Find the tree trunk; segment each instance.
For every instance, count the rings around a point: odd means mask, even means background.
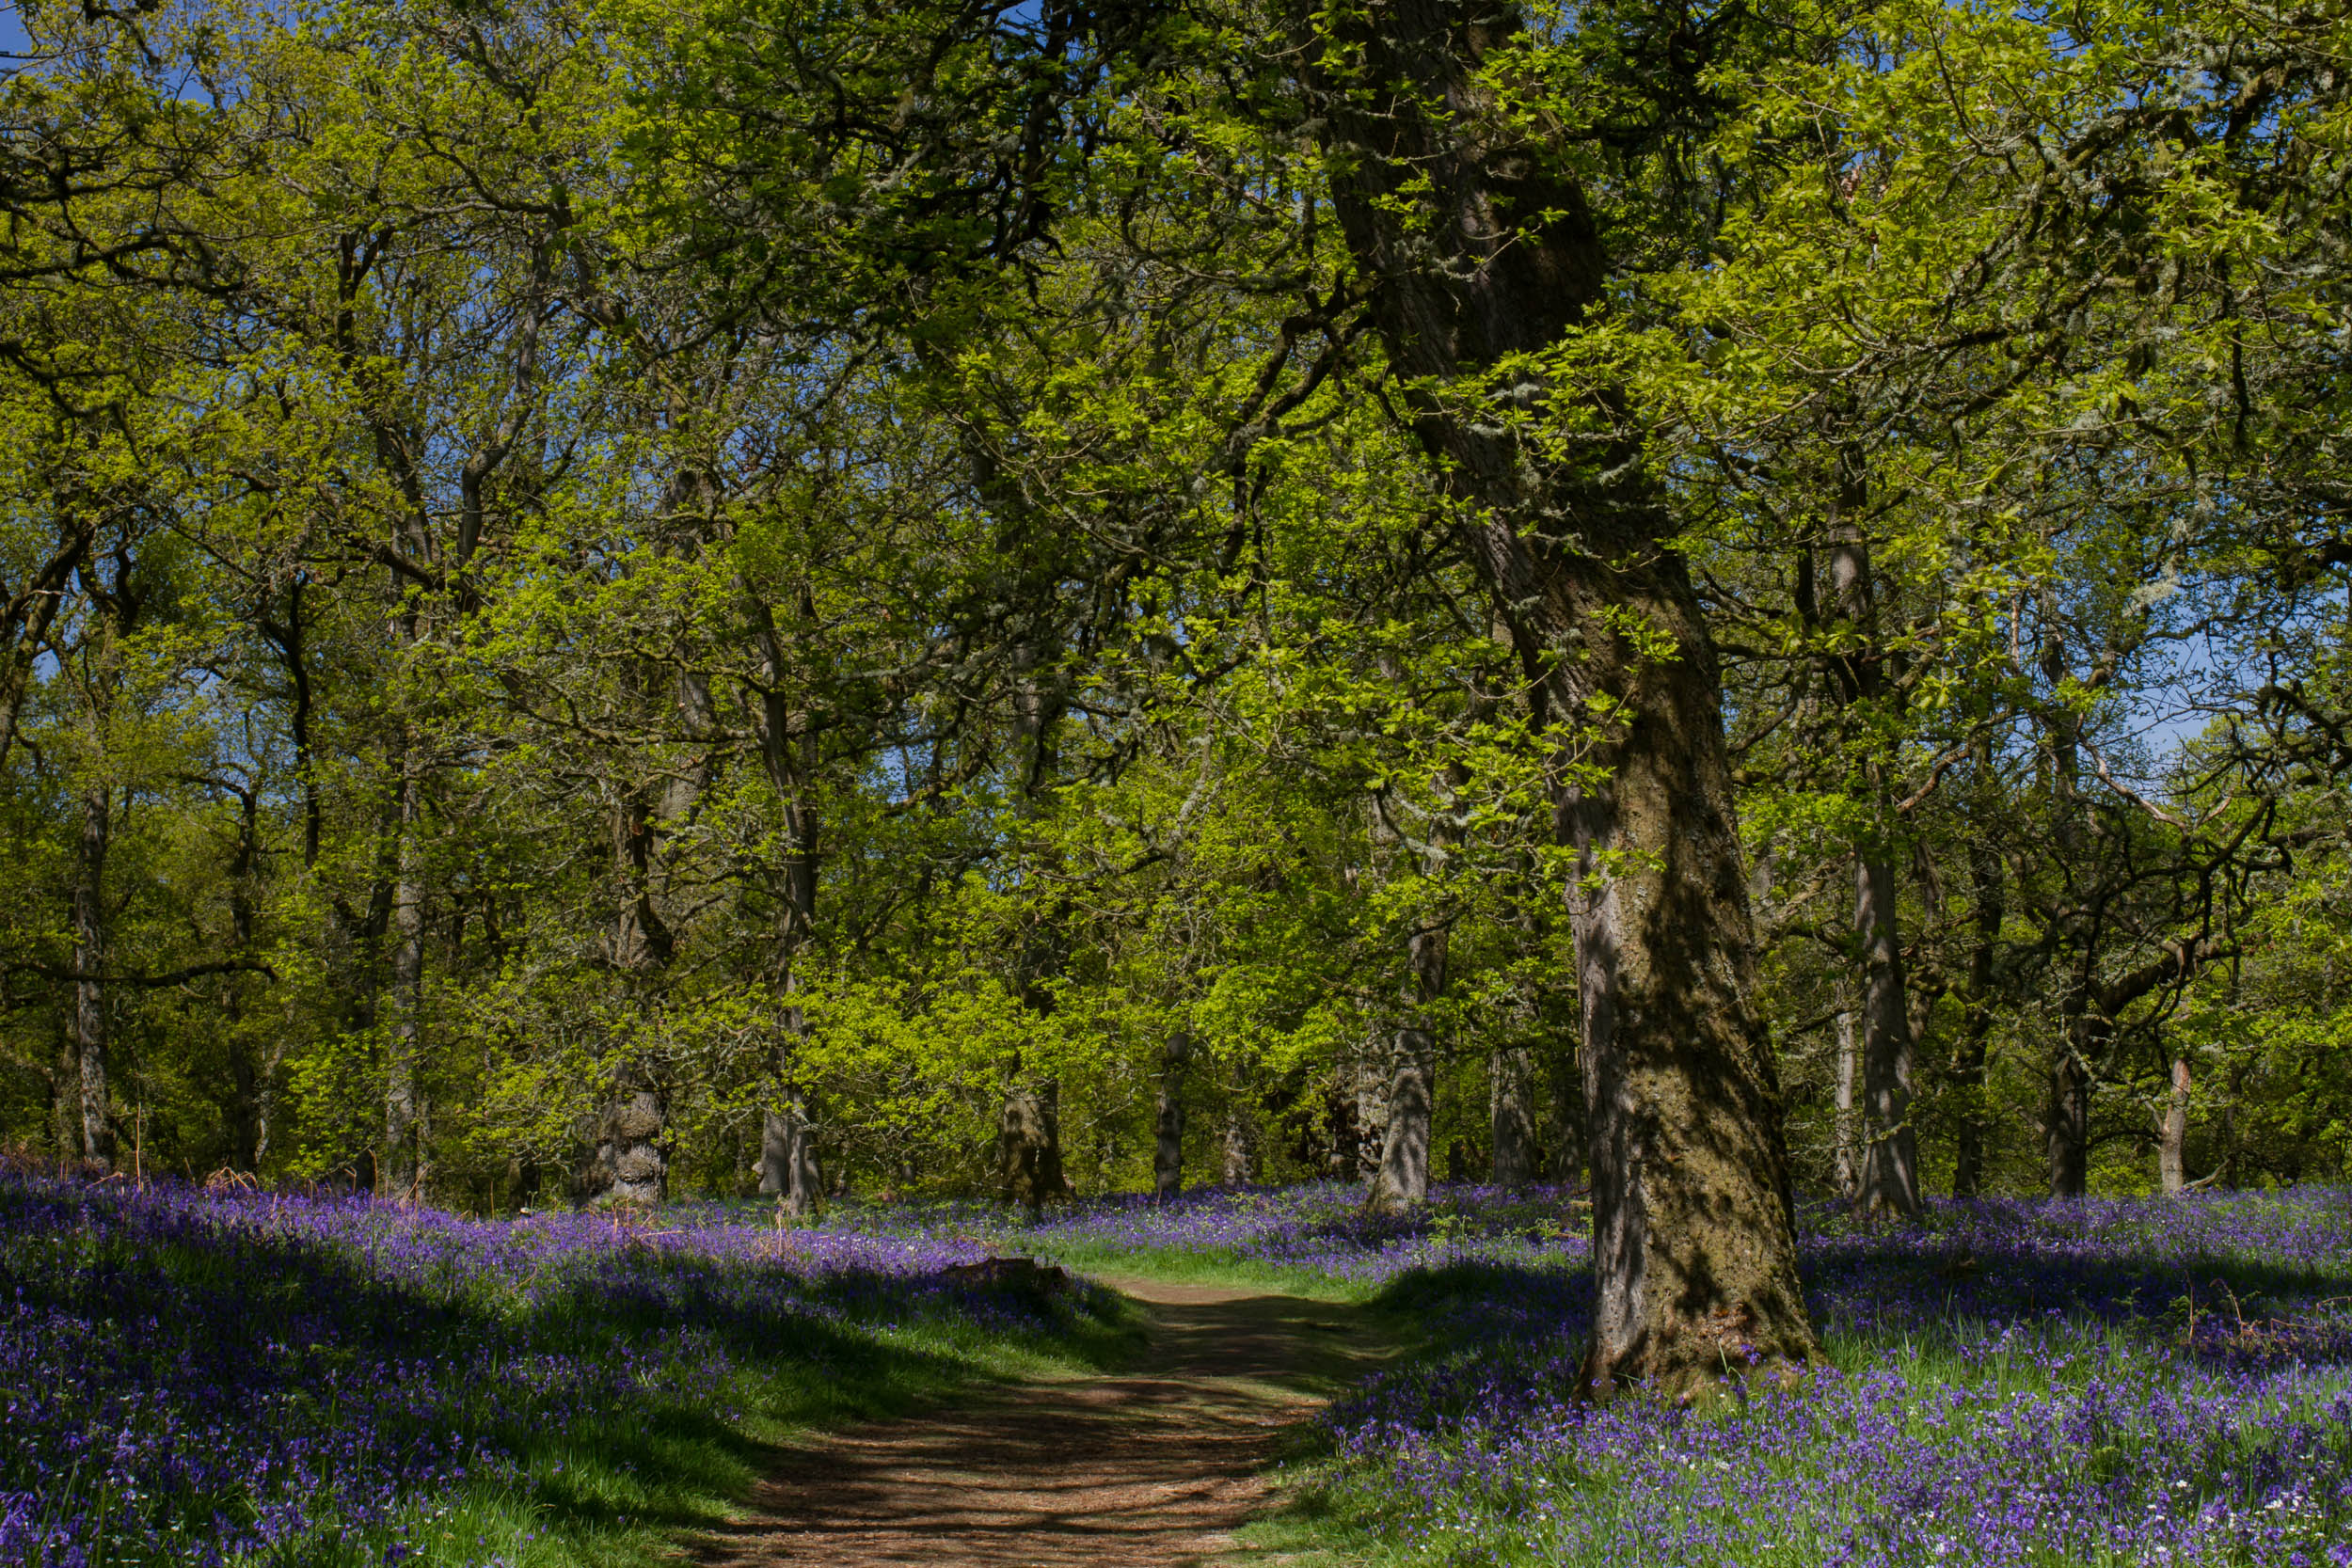
[[[787,849],[783,870],[782,926],[777,937],[776,983],[786,1004],[777,1066],[777,1101],[764,1112],[759,1191],[778,1197],[783,1212],[796,1218],[816,1210],[823,1191],[809,1108],[808,1090],[801,1076],[808,1020],[797,998],[800,957],[817,935],[821,822],[812,798],[820,761],[818,728],[813,714],[793,709],[789,696],[803,674],[787,657],[769,606],[757,603],[758,641],[767,685],[760,694],[761,761],[782,808]],[[801,610],[803,619],[815,619],[804,583]]]
[[[1448,931],[1442,927],[1419,929],[1407,941],[1406,1022],[1395,1032],[1386,1101],[1386,1124],[1377,1164],[1365,1199],[1367,1208],[1379,1212],[1401,1213],[1425,1203],[1429,1185],[1436,1039],[1426,1022],[1426,1008],[1441,995],[1446,982]]]
[[[1410,1026],[1397,1030],[1386,1098],[1387,1119],[1365,1204],[1373,1212],[1401,1213],[1426,1202],[1429,1179],[1434,1039],[1427,1030]]]
[[[623,1057],[601,1118],[589,1186],[593,1194],[615,1202],[644,1205],[659,1204],[666,1196],[666,1144],[668,1100],[662,1074],[653,1063],[636,1055]],[[655,827],[646,801],[647,790],[628,791],[611,815],[612,861],[617,883],[617,908],[606,956],[611,968],[630,987],[640,1018],[647,1013],[646,985],[666,970],[675,953],[675,939],[655,902],[652,877]]]
[[[999,1140],[1000,1180],[1007,1199],[1035,1212],[1045,1203],[1065,1197],[1069,1192],[1059,1158],[1057,1085],[1051,1080],[1031,1085],[1015,1078],[1004,1094]]]
[[[1184,1075],[1191,1054],[1191,1039],[1180,1031],[1171,1035],[1166,1047],[1155,1119],[1154,1184],[1156,1197],[1165,1200],[1181,1195],[1183,1183],[1185,1112],[1183,1096]]]
[[[1836,1197],[1849,1200],[1854,1198],[1861,1185],[1855,1100],[1857,1059],[1854,1016],[1851,1010],[1842,1010],[1836,1016],[1836,1050],[1834,1110],[1834,1144],[1833,1184]]]
[[[2179,1196],[2187,1189],[2185,1156],[2193,1083],[2190,1066],[2185,1055],[2175,1054],[2170,1061],[2169,1098],[2161,1123],[2158,1149],[2159,1188],[2167,1196]]]
[[[1878,815],[1870,838],[1857,847],[1853,918],[1863,979],[1861,1010],[1862,1139],[1852,1195],[1865,1211],[1913,1216],[1920,1212],[1916,1137],[1911,1117],[1916,1044],[1909,1015],[1899,928],[1899,883],[1883,837],[1894,828],[1884,757],[1868,754],[1862,770]],[[1867,499],[1860,461],[1840,450],[1836,506],[1827,533],[1832,610],[1849,634],[1828,662],[1845,709],[1859,725],[1868,726],[1886,699],[1867,540],[1859,522]]]
[[[111,1171],[115,1150],[108,1080],[108,1022],[103,975],[106,956],[103,877],[111,832],[111,798],[108,786],[96,785],[85,790],[73,895],[73,964],[77,977],[72,986],[72,1033],[79,1084],[79,1130],[82,1159],[101,1171]]]
[[[817,1156],[816,1140],[804,1099],[789,1091],[763,1113],[760,1193],[777,1197],[784,1212],[798,1219],[811,1213],[818,1206],[822,1191],[822,1178]]]
[[[1496,1046],[1490,1056],[1490,1092],[1491,1180],[1499,1187],[1518,1190],[1534,1180],[1536,1136],[1533,1102],[1533,1062],[1531,1050],[1523,1045]]]
[[[1229,1111],[1222,1138],[1222,1182],[1228,1188],[1237,1188],[1253,1183],[1257,1179],[1257,1145],[1256,1129],[1246,1106],[1237,1104]]]
[[[1863,1142],[1857,1201],[1867,1212],[1915,1216],[1921,1211],[1916,1136],[1912,1118],[1915,1045],[1907,1008],[1902,961],[1896,923],[1896,879],[1891,862],[1866,854],[1856,869],[1855,922],[1864,958],[1862,1022]]]
[[[609,1104],[602,1119],[596,1161],[603,1195],[612,1202],[646,1206],[659,1204],[666,1196],[667,1163],[662,1142],[667,1123],[666,1099],[658,1086],[644,1083],[624,1087]]]
[[[1585,795],[1571,809],[1579,855],[1578,957],[1584,1011],[1583,1059],[1594,1171],[1597,1312],[1583,1386],[1595,1394],[1629,1379],[1684,1393],[1745,1362],[1807,1364],[1819,1354],[1797,1276],[1793,1217],[1775,1069],[1751,1000],[1753,954],[1713,658],[1678,557],[1660,560],[1674,594],[1644,608],[1675,637],[1681,657],[1622,684],[1638,717],[1610,751],[1611,783]]]
[[[1594,1178],[1596,1316],[1581,1386],[1596,1397],[1633,1382],[1689,1396],[1737,1368],[1806,1365],[1819,1354],[1799,1285],[1778,1085],[1766,1035],[1751,1003],[1754,944],[1723,722],[1720,669],[1685,562],[1669,545],[1680,529],[1640,464],[1637,434],[1561,452],[1518,437],[1549,393],[1519,368],[1492,388],[1486,372],[1551,348],[1603,304],[1615,259],[1556,145],[1496,98],[1486,69],[1521,39],[1513,13],[1466,0],[1402,0],[1377,8],[1297,8],[1306,88],[1331,169],[1333,211],[1374,293],[1371,311],[1411,410],[1415,431],[1459,506],[1461,538],[1529,666],[1548,682],[1548,710],[1589,729],[1565,778],[1558,816],[1578,861],[1570,890],[1583,1022],[1581,1045]],[[1605,395],[1554,413],[1608,426],[1615,412]]]
[[[2080,1031],[2070,1029],[2049,1073],[2049,1096],[2045,1117],[2045,1149],[2050,1195],[2055,1197],[2079,1197],[2087,1195],[2091,1077],[2087,1066]]]
[[[384,1149],[377,1165],[377,1195],[403,1204],[416,1203],[421,1197],[426,1177],[421,1143],[426,1107],[420,1074],[423,1000],[425,911],[421,783],[412,758],[405,758],[401,771],[397,858],[390,923],[393,949],[387,1009],[389,1024]]]
[[[1550,1065],[1553,1092],[1549,1100],[1549,1158],[1546,1169],[1547,1179],[1566,1186],[1584,1186],[1587,1173],[1586,1158],[1589,1147],[1586,1108],[1583,1099],[1581,1068],[1571,1049],[1562,1049]]]
[[[1375,1027],[1355,1065],[1354,1177],[1368,1187],[1376,1180],[1387,1133],[1389,1076],[1384,1064],[1383,1036]]]

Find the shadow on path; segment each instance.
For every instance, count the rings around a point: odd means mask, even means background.
[[[793,1449],[755,1494],[750,1516],[696,1543],[699,1560],[715,1568],[821,1563],[845,1568],[910,1563],[992,1565],[1186,1565],[1232,1547],[1231,1531],[1257,1513],[1266,1492],[1265,1471],[1282,1452],[1285,1430],[1311,1416],[1333,1391],[1367,1372],[1386,1353],[1355,1308],[1259,1291],[1110,1277],[1106,1281],[1147,1306],[1150,1345],[1125,1375],[1041,1383],[979,1394],[963,1405],[856,1429]]]

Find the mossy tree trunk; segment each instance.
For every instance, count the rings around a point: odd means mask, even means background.
[[[1522,36],[1517,9],[1475,1],[1404,0],[1371,10],[1294,12],[1315,123],[1332,169],[1334,210],[1373,295],[1372,312],[1422,444],[1458,504],[1459,536],[1557,714],[1595,725],[1557,810],[1578,866],[1570,895],[1582,1015],[1581,1057],[1594,1180],[1597,1314],[1581,1382],[1596,1396],[1632,1381],[1687,1393],[1739,1367],[1809,1364],[1819,1353],[1799,1287],[1778,1084],[1752,997],[1753,944],[1713,643],[1684,559],[1669,544],[1679,529],[1630,442],[1565,457],[1518,437],[1529,402],[1549,396],[1518,360],[1549,350],[1599,308],[1613,258],[1581,187],[1529,121],[1497,102],[1486,68]],[[1611,420],[1606,395],[1560,416]]]

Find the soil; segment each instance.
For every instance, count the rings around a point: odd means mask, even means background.
[[[745,1519],[699,1542],[698,1558],[712,1568],[819,1563],[843,1568],[914,1563],[1035,1568],[1072,1563],[1143,1568],[1202,1562],[1232,1548],[1232,1531],[1264,1507],[1270,1469],[1290,1434],[1343,1381],[1365,1372],[1383,1352],[1349,1307],[1259,1291],[1119,1278],[1105,1280],[1145,1305],[1151,1327],[1148,1348],[1125,1373],[1031,1384],[981,1393],[961,1405],[830,1435],[792,1450],[756,1492]]]

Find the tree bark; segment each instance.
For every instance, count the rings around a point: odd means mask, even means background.
[[[1295,11],[1307,55],[1305,82],[1332,173],[1333,210],[1373,293],[1372,316],[1405,390],[1416,433],[1458,503],[1459,536],[1530,665],[1549,683],[1549,710],[1593,727],[1563,790],[1558,816],[1578,864],[1570,897],[1583,1018],[1581,1050],[1592,1151],[1597,1308],[1581,1386],[1596,1397],[1633,1382],[1689,1396],[1735,1369],[1808,1365],[1819,1354],[1797,1278],[1793,1217],[1775,1069],[1752,998],[1753,942],[1714,647],[1684,560],[1670,545],[1679,527],[1640,463],[1634,436],[1558,454],[1515,434],[1549,393],[1518,367],[1493,387],[1487,373],[1550,348],[1599,308],[1614,260],[1559,150],[1495,97],[1483,65],[1522,38],[1516,10],[1470,0],[1402,0],[1375,9]],[[1576,417],[1614,418],[1604,393],[1580,403]]]
[[[2185,1158],[2193,1082],[2190,1066],[2185,1055],[2174,1054],[2170,1062],[2169,1094],[2160,1126],[2158,1166],[2160,1190],[2167,1196],[2177,1196],[2187,1189]]]
[[[75,974],[82,977],[73,982],[72,1030],[79,1084],[79,1126],[82,1159],[100,1171],[111,1171],[115,1153],[108,1078],[108,1023],[105,990],[101,979],[106,956],[103,877],[111,832],[111,791],[106,785],[94,785],[85,789],[72,904]]]
[[[1183,1094],[1184,1077],[1193,1050],[1189,1036],[1178,1031],[1170,1036],[1164,1052],[1162,1075],[1155,1116],[1154,1188],[1156,1196],[1164,1201],[1181,1195],[1183,1184],[1185,1112]]]
[[[1490,1095],[1491,1181],[1502,1188],[1523,1188],[1535,1178],[1536,1137],[1533,1100],[1534,1065],[1531,1049],[1523,1045],[1499,1045],[1490,1055]]]

